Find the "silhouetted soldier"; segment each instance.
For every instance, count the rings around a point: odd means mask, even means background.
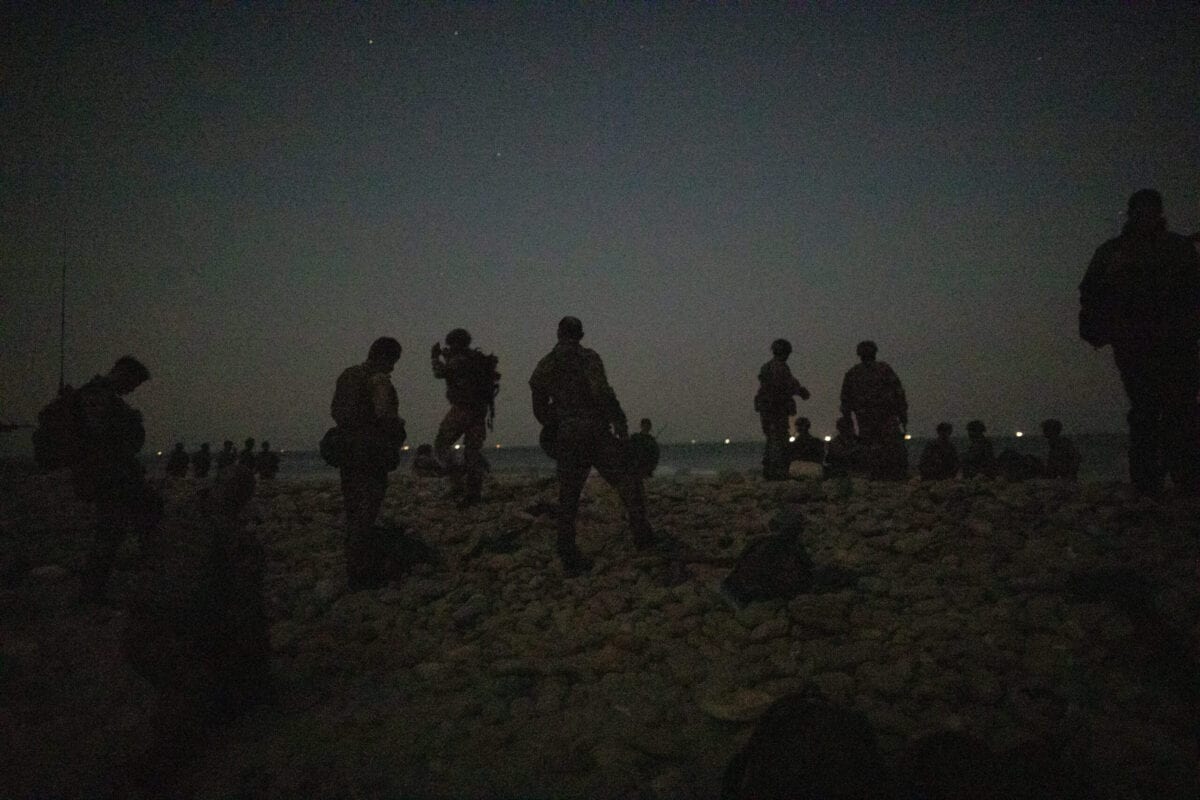
[[[340,460],[340,474],[346,522],[346,565],[349,588],[353,591],[379,586],[383,579],[372,531],[387,490],[387,474],[398,465],[400,448],[404,439],[404,427],[398,413],[398,397],[389,377],[403,350],[398,341],[390,337],[381,337],[371,344],[366,362],[346,368],[339,377],[331,407],[331,415],[342,435],[343,449]]]
[[[827,445],[825,465],[823,475],[827,478],[847,477],[853,474],[861,474],[865,469],[865,453],[854,430],[854,422],[846,417],[841,417],[836,422],[837,433]]]
[[[436,342],[431,350],[431,361],[434,377],[446,381],[446,396],[451,406],[440,425],[434,441],[434,453],[457,490],[463,491],[460,505],[467,506],[480,501],[484,469],[481,462],[481,449],[486,436],[489,410],[494,414],[494,399],[499,386],[495,358],[470,347],[472,337],[465,329],[455,328],[446,335],[446,349]],[[463,441],[464,458],[461,468],[456,463],[452,447],[460,437]]]
[[[552,431],[541,437],[556,456],[559,488],[559,508],[557,522],[557,550],[565,575],[573,576],[589,570],[593,562],[577,548],[575,524],[581,492],[593,465],[607,482],[616,488],[627,513],[635,544],[640,549],[655,545],[655,537],[647,519],[641,479],[630,468],[626,417],[606,377],[602,361],[596,353],[580,344],[583,333],[581,320],[564,316],[557,328],[558,343],[538,364],[530,379],[534,415],[540,424]]]
[[[907,476],[907,454],[903,437],[907,421],[907,401],[902,384],[889,364],[876,360],[877,346],[873,341],[862,341],[857,346],[856,351],[861,361],[845,373],[841,391],[841,414],[856,419],[859,439],[865,449],[870,478],[886,480],[904,480]]]
[[[234,444],[231,440],[226,440],[223,445],[223,449],[217,454],[216,461],[216,468],[219,473],[223,469],[236,463],[238,458],[238,453],[234,448]]]
[[[1078,479],[1078,473],[1081,461],[1079,452],[1070,439],[1062,435],[1062,423],[1056,419],[1047,419],[1042,424],[1042,431],[1047,443],[1048,451],[1044,469],[1044,477],[1074,481]]]
[[[143,542],[161,514],[162,499],[144,482],[144,470],[137,457],[145,438],[142,416],[121,399],[149,379],[148,369],[132,356],[123,356],[106,375],[96,377],[79,389],[79,406],[82,419],[81,452],[72,467],[75,490],[80,499],[96,502],[95,542],[82,571],[80,601],[85,602],[105,602],[107,584],[120,545],[132,529]]]
[[[1131,480],[1137,492],[1154,495],[1161,491],[1164,474],[1168,471],[1178,491],[1190,494],[1200,491],[1200,427],[1197,423],[1197,395],[1200,385],[1197,341],[1200,336],[1200,260],[1191,241],[1166,229],[1161,195],[1153,189],[1142,189],[1129,198],[1127,220],[1120,235],[1097,248],[1080,286],[1079,335],[1096,348],[1112,344],[1114,359],[1130,403],[1128,422],[1130,431],[1129,462]]]
[[[434,457],[432,446],[428,444],[420,444],[417,449],[412,466],[413,473],[419,477],[441,477],[445,474],[439,461]]]
[[[185,450],[183,442],[178,442],[169,456],[165,469],[166,474],[173,477],[185,477],[187,473],[189,464],[189,457]]]
[[[797,412],[793,395],[799,395],[803,401],[809,399],[810,393],[792,374],[786,362],[793,349],[788,340],[778,339],[771,343],[772,359],[761,367],[758,375],[759,387],[754,399],[755,410],[759,413],[762,428],[766,441],[763,458],[763,475],[766,480],[786,480],[788,476],[788,443],[789,418]]]
[[[278,453],[270,450],[270,445],[268,441],[262,441],[260,452],[256,454],[254,468],[257,473],[262,479],[269,480],[273,479],[278,472],[280,461]]]
[[[789,461],[802,461],[823,464],[825,459],[825,443],[820,439],[810,434],[811,424],[809,419],[805,417],[797,417],[795,421],[795,439],[790,448]]]
[[[199,450],[191,456],[191,462],[194,475],[198,478],[205,478],[210,470],[212,461],[209,442],[201,443]]]
[[[255,447],[255,438],[247,438],[244,442],[244,448],[238,455],[237,463],[247,468],[253,473],[255,469],[256,458]]]
[[[959,459],[957,451],[951,440],[953,426],[946,422],[940,422],[936,428],[937,438],[926,445],[922,453],[919,463],[919,472],[922,480],[939,480],[952,479],[957,475],[959,468]]]
[[[967,424],[968,442],[967,448],[961,459],[962,477],[966,479],[972,478],[978,475],[989,478],[995,477],[997,468],[992,442],[985,436],[986,428],[983,422],[979,420],[972,420]]]
[[[651,477],[657,467],[660,457],[660,448],[652,433],[652,421],[648,418],[643,418],[640,422],[640,431],[630,436],[629,443],[634,473],[643,479]]]

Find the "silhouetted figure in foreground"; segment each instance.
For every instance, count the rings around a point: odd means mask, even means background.
[[[225,440],[223,444],[223,449],[216,455],[216,468],[218,472],[236,463],[238,458],[238,454],[234,447],[234,443],[229,440]]]
[[[792,374],[787,364],[787,360],[792,351],[791,343],[784,339],[777,339],[771,343],[772,359],[761,367],[758,375],[759,387],[754,399],[755,410],[759,413],[762,428],[766,441],[762,463],[765,480],[786,480],[788,476],[788,434],[790,417],[796,413],[796,404],[792,396],[800,396],[803,401],[809,399],[810,393]]]
[[[846,417],[841,417],[836,422],[837,433],[827,445],[825,467],[823,474],[825,478],[839,478],[862,474],[865,469],[865,452],[854,430],[853,421]]]
[[[404,425],[398,414],[398,397],[389,377],[402,352],[399,342],[392,337],[381,337],[371,344],[366,362],[346,368],[339,376],[331,406],[331,415],[336,423],[337,441],[334,465],[339,467],[345,514],[345,548],[348,585],[351,591],[378,587],[385,579],[379,554],[373,544],[373,526],[380,511],[387,487],[387,474],[398,466],[400,449],[405,439]]]
[[[986,428],[983,422],[979,420],[972,420],[967,424],[968,444],[961,461],[963,478],[967,479],[979,476],[990,478],[995,477],[997,469],[992,442],[986,436]]]
[[[758,538],[747,544],[730,572],[721,582],[721,592],[732,605],[739,608],[753,601],[788,600],[811,587],[813,562],[799,538],[804,526],[804,517],[797,512],[784,512],[771,521],[772,534]]]
[[[1047,419],[1042,424],[1042,431],[1047,443],[1048,451],[1044,469],[1044,477],[1073,481],[1077,480],[1081,461],[1079,452],[1070,439],[1062,435],[1062,423],[1056,419]]]
[[[197,478],[206,478],[212,463],[212,456],[209,442],[201,443],[198,451],[192,454],[191,458],[191,462],[193,473]]]
[[[165,469],[166,474],[173,477],[185,477],[187,473],[189,464],[189,457],[185,450],[183,442],[178,442],[170,454]]]
[[[1159,493],[1168,472],[1177,490],[1190,495],[1200,491],[1200,427],[1197,421],[1197,394],[1200,389],[1200,363],[1197,342],[1200,337],[1200,259],[1193,244],[1186,237],[1167,231],[1161,195],[1153,189],[1142,189],[1129,198],[1127,220],[1120,235],[1102,244],[1095,252],[1080,286],[1080,337],[1098,349],[1109,344],[1129,401],[1129,464],[1131,481],[1138,492],[1151,495]]]
[[[659,462],[660,456],[660,448],[655,438],[652,434],[652,422],[648,417],[640,420],[640,431],[630,436],[629,444],[634,472],[644,480],[652,476]]]
[[[259,477],[265,480],[270,480],[274,478],[278,472],[280,463],[280,458],[278,453],[270,450],[270,443],[264,440],[261,445],[261,449],[257,454],[255,460],[254,468]]]
[[[534,415],[538,422],[552,432],[543,434],[556,458],[559,489],[559,512],[557,516],[557,551],[565,575],[574,576],[591,569],[592,561],[577,548],[575,523],[581,491],[593,466],[610,485],[617,489],[627,514],[635,545],[640,549],[655,545],[655,537],[647,518],[641,478],[630,469],[626,417],[608,380],[600,356],[579,343],[584,334],[581,320],[565,316],[558,324],[556,345],[537,365],[529,381]]]
[[[907,452],[903,437],[908,418],[908,406],[903,386],[893,369],[886,362],[876,361],[877,347],[873,341],[864,341],[857,345],[856,352],[861,361],[845,373],[841,391],[841,412],[844,417],[852,417],[856,420],[859,439],[865,450],[869,477],[878,480],[903,480],[907,478]]]
[[[432,346],[431,363],[434,377],[446,381],[446,395],[450,408],[439,426],[434,442],[434,454],[451,480],[456,493],[461,493],[460,505],[471,505],[480,502],[484,470],[481,460],[481,451],[489,423],[489,411],[494,417],[494,399],[499,389],[499,376],[496,357],[471,348],[471,336],[465,329],[457,328],[447,333],[445,350],[438,342]],[[456,462],[452,445],[461,438],[464,457],[461,466]]]
[[[774,702],[760,720],[745,747],[728,763],[723,780],[721,800],[875,800],[895,797],[888,771],[873,730],[864,714],[800,695],[788,695]]]
[[[922,453],[919,463],[919,472],[922,480],[941,480],[952,479],[958,474],[959,466],[959,459],[957,451],[951,439],[953,427],[950,423],[940,422],[936,429],[937,438],[926,445]]]
[[[244,446],[238,455],[237,463],[242,466],[245,467],[253,473],[255,469],[256,460],[255,445],[255,438],[247,438],[244,442]]]
[[[412,472],[419,477],[427,477],[434,478],[444,476],[444,471],[441,464],[434,456],[432,446],[428,444],[420,444],[417,449],[412,465]]]
[[[80,601],[105,603],[108,580],[121,544],[131,530],[143,544],[159,518],[162,508],[161,498],[144,481],[144,469],[136,456],[144,443],[145,433],[141,414],[126,404],[123,398],[149,379],[148,369],[130,355],[118,360],[108,374],[95,377],[78,390],[81,418],[81,451],[71,468],[75,489],[80,499],[94,502],[96,507],[95,542],[82,571]]]
[[[789,451],[789,461],[800,461],[823,464],[825,459],[825,442],[811,434],[811,421],[805,417],[797,417],[795,421],[795,436]]]
[[[211,492],[206,490],[163,521],[163,533],[148,549],[130,599],[123,651],[134,669],[160,692],[150,714],[156,733],[154,746],[133,766],[128,789],[156,795],[169,794],[181,764],[200,743],[207,726],[235,718],[271,696],[270,643],[263,591],[264,549],[239,519],[239,511],[254,494],[254,476],[246,468],[236,465],[222,472]]]

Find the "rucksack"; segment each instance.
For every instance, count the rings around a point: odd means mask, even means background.
[[[495,398],[499,392],[501,375],[498,371],[498,357],[493,354],[485,354],[475,349],[473,358],[475,375],[473,389],[481,403],[485,403],[489,410],[488,424],[491,428],[495,415]]]
[[[44,407],[38,414],[38,425],[33,434],[34,458],[39,468],[44,471],[51,471],[76,464],[82,458],[86,441],[86,428],[83,417],[80,392],[69,385],[61,387],[57,397]]]

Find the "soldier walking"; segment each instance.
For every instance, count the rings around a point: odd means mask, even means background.
[[[446,381],[446,395],[450,408],[440,424],[434,443],[435,456],[453,483],[455,491],[461,491],[460,508],[480,502],[484,468],[481,451],[489,422],[489,412],[494,418],[494,399],[499,388],[496,357],[471,348],[471,334],[463,328],[457,328],[447,333],[444,350],[439,342],[432,346],[431,361],[434,378]],[[453,445],[461,438],[463,442],[463,462],[460,467],[454,458]]]
[[[873,341],[864,341],[857,345],[856,352],[861,361],[845,373],[841,391],[841,411],[844,417],[852,418],[857,422],[858,436],[865,449],[869,477],[878,480],[904,480],[907,476],[907,453],[904,443],[904,429],[907,425],[907,401],[901,381],[887,362],[876,361],[877,347]]]
[[[1197,393],[1200,388],[1200,367],[1197,342],[1200,337],[1200,258],[1188,238],[1167,230],[1161,194],[1153,189],[1143,189],[1131,195],[1127,207],[1127,220],[1120,235],[1103,243],[1095,252],[1080,286],[1080,337],[1098,349],[1111,344],[1115,362],[1129,401],[1129,471],[1136,492],[1152,496],[1161,493],[1165,473],[1169,473],[1176,490],[1187,495],[1200,492],[1200,426],[1197,419]]]
[[[582,490],[592,466],[617,490],[626,511],[636,547],[642,550],[655,544],[656,539],[647,518],[641,478],[631,468],[626,417],[607,379],[601,358],[593,350],[580,346],[584,327],[576,317],[564,317],[558,324],[556,346],[540,360],[530,379],[534,415],[545,430],[542,439],[556,455],[559,498],[557,550],[565,575],[574,576],[590,570],[593,561],[577,548],[575,522]]]
[[[778,339],[771,343],[772,359],[761,367],[758,375],[759,387],[754,399],[754,406],[759,415],[766,442],[762,463],[764,480],[784,480],[788,479],[789,435],[789,419],[797,410],[793,395],[799,395],[803,401],[809,399],[810,393],[792,374],[787,364],[787,360],[792,351],[791,343],[784,339]]]

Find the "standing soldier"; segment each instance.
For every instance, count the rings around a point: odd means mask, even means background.
[[[405,438],[403,421],[398,414],[398,397],[389,377],[403,350],[397,340],[390,337],[381,337],[371,344],[366,362],[346,368],[339,376],[331,406],[331,414],[337,425],[339,447],[338,461],[345,514],[345,553],[348,584],[351,591],[377,587],[382,581],[381,559],[372,544],[372,530],[386,493],[388,472],[396,468],[399,461],[399,450]]]
[[[857,421],[858,435],[865,449],[868,463],[869,477],[879,480],[903,480],[907,478],[907,454],[903,437],[908,418],[906,395],[899,379],[888,363],[876,360],[877,346],[872,340],[858,343],[856,350],[861,362],[848,370],[844,378],[841,393],[841,411],[844,417],[852,417]]]
[[[447,333],[445,350],[439,342],[432,345],[431,362],[434,377],[446,381],[446,395],[450,408],[440,425],[434,441],[434,454],[450,477],[456,491],[461,490],[462,496],[459,505],[463,507],[480,502],[484,467],[481,452],[487,429],[494,414],[494,399],[499,388],[496,357],[470,348],[471,336],[465,329],[457,328]],[[460,437],[463,441],[464,457],[462,467],[457,466],[452,447]]]
[[[247,438],[244,442],[244,448],[238,455],[237,463],[245,467],[253,474],[255,470],[256,458],[254,438]]]
[[[580,345],[583,332],[581,320],[565,316],[558,324],[556,346],[540,360],[530,380],[534,416],[545,428],[542,440],[556,456],[559,497],[557,550],[565,575],[572,577],[591,569],[592,561],[577,548],[575,524],[581,491],[593,465],[609,484],[617,489],[626,511],[636,547],[643,550],[655,544],[655,537],[647,519],[641,479],[630,468],[626,417],[606,377],[602,361],[595,352]]]
[[[810,393],[792,374],[787,364],[787,360],[792,351],[791,343],[784,339],[778,339],[771,343],[772,359],[762,366],[758,374],[759,388],[754,399],[754,407],[759,414],[766,443],[763,458],[763,477],[767,480],[786,480],[788,475],[789,418],[796,413],[796,405],[792,395],[799,395],[803,401],[809,399]]]
[[[165,469],[166,474],[173,477],[185,477],[189,466],[189,458],[182,442],[177,442],[168,459]]]
[[[238,454],[234,447],[234,443],[229,440],[225,440],[223,444],[223,449],[217,454],[216,461],[216,468],[218,472],[236,463],[237,462]]]
[[[257,453],[254,466],[255,471],[261,479],[269,480],[273,479],[278,472],[280,463],[279,454],[270,450],[270,443],[264,440],[261,444],[261,450]]]
[[[191,462],[194,475],[198,478],[205,478],[210,470],[212,457],[210,450],[210,444],[206,442],[201,444],[199,450],[191,456]]]
[[[1161,492],[1164,475],[1169,472],[1176,490],[1187,495],[1200,492],[1200,447],[1197,417],[1197,395],[1200,385],[1197,342],[1200,337],[1200,259],[1189,239],[1167,230],[1161,195],[1152,188],[1133,193],[1128,202],[1128,218],[1120,235],[1103,243],[1095,252],[1080,286],[1080,337],[1097,348],[1112,344],[1114,359],[1130,403],[1127,420],[1130,428],[1129,461],[1130,477],[1136,491],[1150,496]]]
[[[161,499],[144,481],[144,470],[137,457],[145,438],[142,416],[122,399],[149,378],[148,369],[130,355],[118,360],[106,376],[97,376],[78,390],[81,427],[80,453],[71,468],[78,497],[96,504],[95,541],[82,572],[80,602],[105,603],[107,585],[120,545],[131,530],[142,540],[156,523],[161,512]]]

